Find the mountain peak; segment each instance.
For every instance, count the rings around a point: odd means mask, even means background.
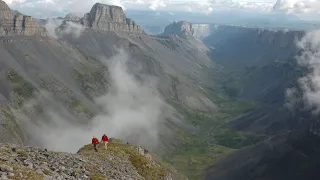
[[[0,13],[2,14],[4,10],[10,10],[8,6],[4,1],[0,0]]]
[[[65,17],[64,19],[66,20],[75,21],[79,21],[81,18],[81,14],[79,13],[68,13]]]
[[[135,22],[128,18],[126,16],[122,8],[118,6],[96,3],[92,8],[90,12],[90,13],[85,14],[85,16],[80,20],[83,25],[93,29],[105,31],[124,31],[136,33],[144,33],[144,32],[140,26],[135,24]]]
[[[184,38],[193,36],[194,32],[194,29],[192,28],[192,24],[188,22],[184,21],[177,21],[179,22],[174,22],[165,27],[164,32],[162,35],[166,36],[171,35],[177,35]]]
[[[8,6],[4,1],[0,0],[0,36],[4,36],[23,35],[27,36],[36,35],[41,35],[45,36],[46,34],[46,30],[39,25],[33,17],[27,16],[24,15],[11,10]]]

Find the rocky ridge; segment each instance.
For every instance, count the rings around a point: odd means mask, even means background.
[[[65,16],[65,20],[76,21],[80,21],[81,19],[82,18],[78,15],[80,14],[74,13],[69,13]]]
[[[28,36],[35,35],[46,36],[47,34],[45,28],[41,27],[36,21],[35,19],[29,16],[26,16],[11,10],[4,1],[0,0],[0,36],[8,36],[21,35]]]
[[[211,57],[216,60],[216,62],[223,66],[226,70],[230,70],[237,73],[243,73],[242,70],[248,67],[258,67],[266,65],[272,61],[285,62],[299,52],[295,42],[300,39],[306,33],[302,31],[290,31],[276,30],[253,28],[225,26],[216,25],[210,30],[211,34],[202,40],[211,50]],[[236,62],[233,60],[237,58]]]
[[[191,37],[193,36],[194,32],[194,30],[191,23],[184,21],[177,21],[179,22],[174,22],[165,27],[164,32],[163,31],[162,36],[177,35],[184,38]]]
[[[0,144],[0,179],[35,179],[39,180],[43,179],[50,180],[68,179],[72,180],[83,179],[93,179],[97,180],[108,179],[120,180],[129,179],[133,180],[154,179],[172,180],[173,179],[186,179],[180,175],[172,168],[159,160],[142,147],[126,144],[119,140],[111,139],[108,145],[108,150],[105,150],[104,147],[98,147],[98,152],[94,151],[91,145],[85,146],[79,150],[77,154],[47,151],[46,149],[42,149],[31,147],[24,147],[8,144]]]
[[[127,18],[122,8],[121,7],[104,4],[96,3],[92,8],[90,12],[85,14],[82,18],[79,17],[74,14],[71,13],[67,14],[62,23],[62,28],[64,28],[66,24],[70,21],[91,29],[101,31],[105,31],[126,32],[138,34],[145,34],[144,30],[132,20],[129,18]]]
[[[257,28],[249,28],[240,26],[218,25],[212,25],[210,28],[211,36],[205,39],[205,42],[209,42],[211,41],[215,43],[219,41],[220,40],[228,40],[223,36],[229,36],[234,39],[238,37],[239,38],[247,38],[247,41],[251,41],[251,43],[255,43],[258,44],[258,43],[266,45],[276,45],[281,47],[294,46],[295,46],[295,41],[302,37],[305,33],[304,31],[288,30],[277,30]],[[213,39],[218,37],[216,37],[216,36],[221,37],[216,40]],[[243,39],[239,39],[236,41],[243,41]]]

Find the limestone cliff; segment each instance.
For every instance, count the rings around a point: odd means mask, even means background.
[[[193,36],[195,36],[197,38],[202,39],[208,36],[209,34],[210,36],[210,25],[208,24],[192,24],[193,32],[194,30]]]
[[[135,24],[135,22],[128,18],[126,18],[126,16],[122,8],[117,6],[113,6],[104,4],[96,3],[92,8],[90,12],[91,13],[86,13],[82,19],[79,21],[85,26],[96,30],[109,31],[123,31],[135,33],[145,33],[139,25]]]
[[[174,22],[165,27],[164,32],[162,35],[162,36],[177,35],[184,38],[188,37],[192,37],[194,33],[194,29],[192,28],[192,24],[188,22],[182,21],[178,21],[180,22]]]
[[[22,35],[29,36],[34,35],[38,35],[45,36],[46,34],[46,30],[38,24],[34,18],[17,13],[11,10],[4,1],[0,0],[0,36],[7,36]]]

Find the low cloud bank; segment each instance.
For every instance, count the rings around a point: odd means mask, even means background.
[[[59,19],[55,19],[49,18],[44,26],[48,32],[50,36],[51,36],[56,39],[59,39],[61,36],[66,35],[70,35],[74,38],[79,38],[84,31],[85,29],[85,27],[80,24],[70,21],[66,21],[63,25],[63,20]]]
[[[296,45],[302,50],[302,53],[297,57],[297,61],[300,66],[307,69],[308,71],[305,76],[298,79],[298,87],[287,90],[287,103],[286,105],[292,108],[298,104],[299,98],[303,98],[302,99],[306,108],[312,109],[314,113],[319,113],[320,109],[320,30],[316,30],[306,34]]]
[[[31,103],[27,103],[29,108],[37,104],[41,104],[45,98],[47,102],[43,103],[44,107],[42,115],[34,119],[17,118],[30,140],[30,144],[33,144],[45,148],[58,151],[76,152],[82,146],[90,143],[93,136],[101,137],[104,132],[109,136],[123,139],[130,142],[155,147],[158,145],[159,139],[160,125],[165,118],[162,111],[166,103],[162,100],[152,82],[147,81],[143,82],[138,81],[133,75],[129,73],[126,63],[129,58],[123,51],[109,60],[104,61],[108,67],[111,78],[111,86],[106,94],[95,99],[95,103],[103,110],[98,114],[86,125],[80,125],[73,116],[58,104],[48,103],[48,99],[52,99],[48,93],[42,94]]]

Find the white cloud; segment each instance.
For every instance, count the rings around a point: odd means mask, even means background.
[[[245,9],[254,10],[267,11],[271,11],[273,6],[273,3],[267,2],[254,2],[242,1],[222,0],[210,0],[204,1],[198,0],[200,1],[186,1],[182,3],[176,4],[172,4],[168,7],[173,7],[176,9],[183,10],[191,12],[201,12],[207,14],[213,12],[214,10],[218,10],[225,9],[223,10],[230,9]]]
[[[166,5],[163,1],[159,0],[155,0],[150,4],[149,8],[153,10],[157,10],[155,9],[166,7]]]
[[[320,0],[277,0],[277,1],[273,8],[274,11],[290,13],[320,13]]]
[[[263,2],[238,2],[234,5],[242,9],[248,9],[264,11],[271,11],[273,6],[273,3]]]
[[[299,65],[308,69],[308,74],[298,80],[301,89],[303,93],[303,99],[306,105],[314,110],[315,114],[320,112],[320,54],[320,30],[316,30],[306,34],[297,44],[297,45],[302,51],[301,55],[297,58]]]
[[[5,2],[9,5],[15,2],[18,3],[23,3],[27,1],[25,0],[4,0],[4,2]]]
[[[156,10],[180,10],[193,12],[197,12],[210,13],[216,9],[226,8],[245,9],[252,9],[271,10],[273,5],[272,3],[250,2],[245,1],[243,2],[228,0],[66,0],[5,0],[11,7],[16,9],[21,10],[28,8],[34,8],[34,12],[44,11],[57,11],[65,14],[69,12],[89,12],[92,6],[96,3],[103,3],[107,4],[120,6],[124,9],[131,8],[138,8]]]
[[[119,6],[124,9],[131,8],[137,8],[155,10],[166,10],[170,11],[179,10],[190,12],[201,12],[207,14],[220,9],[242,9],[260,11],[266,12],[267,11],[272,11],[290,13],[320,13],[320,0],[279,0],[272,2],[265,0],[258,1],[246,0],[241,1],[237,0],[66,0],[5,0],[11,7],[20,10],[24,8],[34,8],[34,12],[38,12],[37,10],[43,11],[45,10],[49,12],[57,11],[65,14],[69,12],[83,12],[81,13],[89,12],[92,6],[96,3],[102,3]]]

